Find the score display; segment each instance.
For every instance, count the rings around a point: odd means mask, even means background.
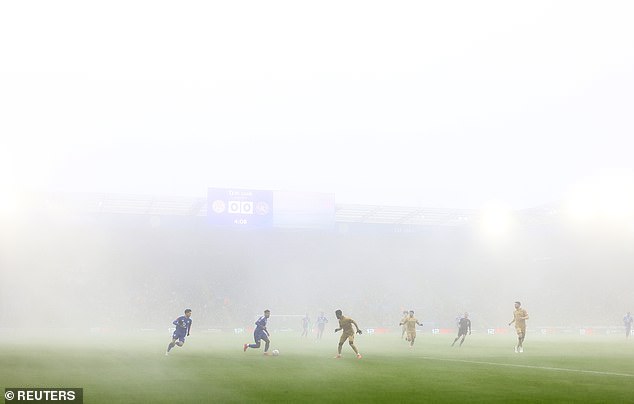
[[[226,226],[271,227],[273,223],[273,191],[209,188],[207,202],[207,215],[209,220],[212,224]]]
[[[335,207],[334,194],[309,192],[296,192],[215,188],[208,188],[207,213],[209,222],[213,225],[235,227],[264,227],[318,229],[333,229],[335,222]]]

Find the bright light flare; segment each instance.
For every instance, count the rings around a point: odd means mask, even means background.
[[[485,205],[482,211],[480,222],[483,235],[489,238],[496,239],[507,236],[515,220],[513,212],[508,205],[500,201],[491,201]]]

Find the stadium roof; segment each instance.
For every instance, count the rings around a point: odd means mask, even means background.
[[[161,216],[207,216],[207,197],[184,197],[126,194],[96,193],[38,193],[29,198],[32,203],[49,208],[57,207],[76,211],[96,213],[148,215]],[[461,209],[393,206],[354,204],[335,204],[335,221],[339,223],[357,223],[403,225],[426,225],[459,226],[470,222],[478,218],[479,211],[472,209]],[[517,212],[524,222],[541,222],[557,212],[551,207],[538,207]]]

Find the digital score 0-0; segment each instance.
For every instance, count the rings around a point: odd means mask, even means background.
[[[215,225],[237,227],[271,227],[273,223],[273,191],[234,189],[208,188],[207,211],[207,215],[210,223]]]

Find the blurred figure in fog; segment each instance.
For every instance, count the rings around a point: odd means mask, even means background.
[[[406,310],[404,310],[402,314],[403,314],[403,316],[399,324],[402,325],[402,333],[401,337],[402,339],[405,338],[405,335],[407,331],[405,323],[408,317],[408,311]]]
[[[459,338],[462,337],[462,339],[459,345],[460,347],[462,345],[468,332],[469,336],[471,333],[471,322],[468,318],[468,314],[469,313],[465,312],[463,317],[459,319],[458,326],[459,330],[458,331],[458,335],[454,340],[452,344],[453,347]]]
[[[173,321],[173,324],[176,328],[172,336],[172,342],[168,346],[165,355],[168,356],[171,349],[175,346],[182,347],[185,341],[185,337],[190,335],[190,331],[192,322],[191,317],[192,309],[186,309],[183,316],[178,317],[177,319]]]
[[[625,333],[627,339],[631,334],[632,326],[634,323],[634,319],[629,311],[628,313],[624,316],[623,320],[625,327]]]
[[[317,327],[317,339],[321,339],[325,328],[325,326],[328,321],[323,312],[322,311],[319,317],[318,316],[316,321]]]
[[[310,327],[310,319],[307,313],[304,318],[302,320],[302,331],[303,329],[301,336],[303,337],[307,337]]]

